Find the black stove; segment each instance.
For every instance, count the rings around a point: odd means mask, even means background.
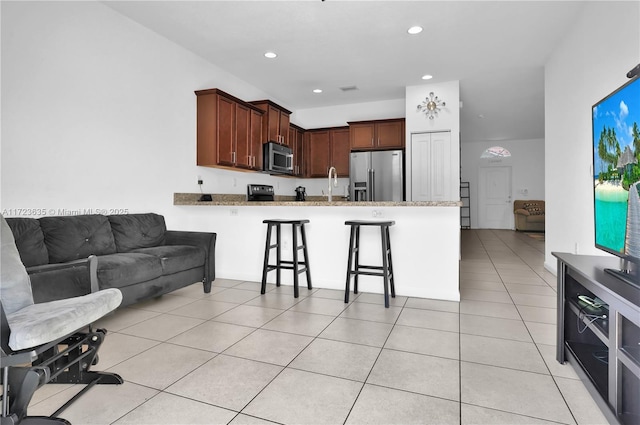
[[[247,184],[247,201],[274,201],[274,191],[273,186],[269,185],[255,184]]]

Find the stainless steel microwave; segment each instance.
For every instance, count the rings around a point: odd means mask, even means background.
[[[268,142],[263,145],[263,168],[266,172],[282,174],[292,174],[293,170],[293,154],[291,148],[285,145],[281,145],[274,142]]]

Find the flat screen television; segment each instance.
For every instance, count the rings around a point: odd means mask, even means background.
[[[640,199],[638,194],[640,178],[640,77],[635,77],[594,105],[592,109],[592,131],[594,186],[594,211],[595,243],[596,247],[621,258],[621,270],[607,269],[607,271],[632,284],[640,285]]]

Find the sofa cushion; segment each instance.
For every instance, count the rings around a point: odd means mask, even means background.
[[[545,218],[544,214],[539,214],[537,215],[533,214],[527,217],[527,222],[530,223],[545,223]]]
[[[124,287],[130,285],[151,280],[162,276],[162,267],[160,259],[155,256],[138,253],[131,253],[123,254],[118,253],[98,257],[98,268],[97,272],[100,289]]]
[[[165,240],[166,227],[163,215],[151,213],[145,214],[112,215],[108,216],[115,240],[117,252],[128,252],[135,249],[153,247],[163,245]]]
[[[75,216],[43,217],[39,219],[48,253],[50,263],[60,263],[89,257],[91,255],[103,255],[117,252],[108,218],[102,215],[79,215]]]
[[[530,215],[542,215],[545,213],[543,205],[539,203],[535,202],[530,202],[523,205],[524,209],[528,211]]]
[[[162,266],[163,274],[167,275],[197,267],[203,266],[205,262],[205,250],[199,247],[183,245],[173,245],[169,246],[163,246],[147,248],[140,248],[131,252],[140,253],[156,256],[160,259]]]
[[[7,218],[6,220],[11,230],[22,261],[26,267],[48,264],[49,260],[48,252],[45,243],[40,223],[36,218]]]

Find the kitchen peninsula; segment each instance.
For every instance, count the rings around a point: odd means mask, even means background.
[[[296,202],[290,197],[281,197],[271,202],[247,202],[243,195],[213,195],[212,201],[198,202],[200,194],[175,193],[174,204],[197,229],[216,230],[221,249],[216,254],[217,277],[260,282],[266,231],[265,219],[310,219],[306,228],[311,271],[314,288],[344,290],[345,284],[349,234],[349,227],[343,223],[347,220],[393,220],[397,223],[390,232],[395,277],[396,295],[446,300],[459,301],[459,270],[460,244],[459,201],[433,202],[357,202],[308,200],[304,202]],[[380,234],[376,229],[364,229],[361,234],[361,262],[367,264],[381,264]],[[380,277],[360,276],[359,287],[362,292],[382,293],[383,287]],[[290,258],[291,231],[286,227],[282,234],[284,258]],[[283,284],[292,285],[291,272],[282,271]],[[301,291],[305,291],[305,280],[302,276]]]

